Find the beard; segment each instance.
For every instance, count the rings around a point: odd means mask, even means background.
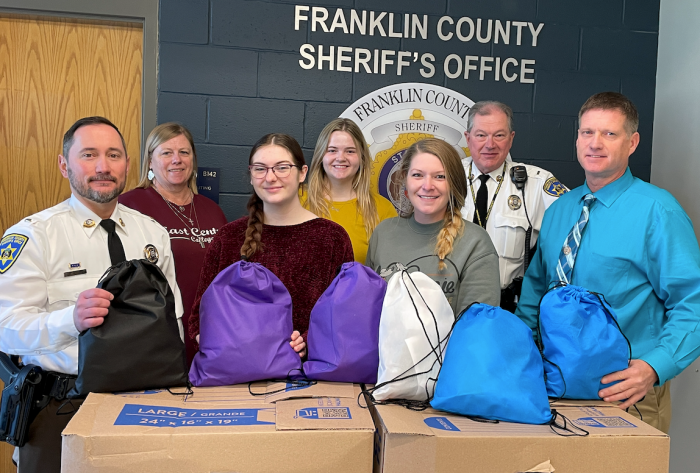
[[[107,174],[98,174],[87,179],[87,182],[83,182],[75,177],[70,167],[68,167],[67,171],[70,184],[74,191],[79,195],[91,201],[102,204],[111,202],[121,194],[125,187],[126,183],[126,178],[120,184],[115,177]],[[90,188],[88,183],[95,180],[108,180],[117,183],[117,188],[113,190],[101,192],[97,190]]]

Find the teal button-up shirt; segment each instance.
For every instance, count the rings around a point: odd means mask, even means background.
[[[597,199],[591,208],[589,221],[584,231],[575,264],[571,283],[603,294],[616,312],[620,326],[632,344],[632,358],[646,361],[657,372],[660,385],[677,375],[700,355],[700,252],[691,221],[680,205],[669,192],[633,177],[628,167],[623,176],[594,193]],[[536,326],[537,309],[540,299],[552,282],[557,281],[556,266],[566,236],[580,216],[584,196],[592,191],[584,184],[559,198],[545,213],[535,256],[524,278],[521,296],[516,314],[532,328]]]

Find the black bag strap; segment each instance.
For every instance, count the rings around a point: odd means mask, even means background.
[[[554,367],[558,370],[564,386],[564,389],[562,393],[559,397],[551,398],[555,401],[563,399],[566,393],[566,382],[562,370],[557,364],[546,358],[544,354],[544,344],[541,333],[541,322],[540,317],[541,305],[544,298],[548,293],[554,290],[569,285],[562,281],[557,281],[551,284],[540,299],[537,310],[536,319],[536,332],[537,336],[536,345],[539,351],[543,361],[543,363],[547,363]],[[545,384],[547,383],[547,375],[545,370],[543,373]]]
[[[457,323],[461,318],[474,304],[478,304],[478,302],[474,302],[458,314],[449,331],[443,338],[439,339],[436,347],[430,341],[431,349],[422,359],[391,380],[379,384],[369,389],[364,388],[358,396],[358,405],[359,403],[359,397],[364,394],[367,400],[374,405],[387,405],[391,404],[400,405],[408,409],[416,411],[422,411],[428,408],[433,397],[430,393],[428,387],[430,382],[437,382],[443,363],[443,348],[447,343]],[[405,399],[390,399],[379,401],[374,398],[373,393],[378,389],[387,385],[426,374],[431,372],[437,362],[441,365],[435,378],[429,377],[426,381],[425,389],[426,393],[426,400],[422,401]],[[430,367],[424,371],[407,375],[405,374],[414,369],[434,353],[436,355],[436,359]],[[424,325],[418,314],[418,310],[412,297],[411,297],[419,322],[420,322],[427,337],[427,330]],[[436,324],[437,325],[434,315],[431,311]],[[440,353],[437,352],[439,347]]]
[[[566,417],[555,409],[552,409],[552,417],[548,424],[553,432],[559,436],[568,437],[585,437],[589,435],[588,431],[577,426]],[[559,419],[561,423],[556,422]]]
[[[608,308],[610,305],[603,294],[591,291],[588,291],[597,298],[606,313],[614,323],[620,333],[624,338],[628,346],[628,351],[629,355],[628,357],[628,361],[631,361],[632,357],[632,352],[631,343],[628,338],[624,333],[621,328],[616,318],[611,312]]]

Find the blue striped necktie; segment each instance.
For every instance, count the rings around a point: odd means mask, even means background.
[[[588,222],[590,207],[597,198],[592,194],[588,194],[584,196],[583,208],[580,217],[567,236],[561,250],[556,270],[559,280],[567,283],[571,282],[575,260],[580,245],[583,232]]]

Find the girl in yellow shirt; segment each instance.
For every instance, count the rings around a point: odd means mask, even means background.
[[[304,206],[318,216],[329,219],[341,225],[349,234],[352,244],[355,261],[364,264],[370,237],[374,229],[382,220],[397,216],[396,209],[389,201],[377,193],[370,190],[371,156],[363,135],[359,127],[350,119],[338,118],[328,123],[319,135],[313,156],[309,174],[308,194],[302,199]]]

